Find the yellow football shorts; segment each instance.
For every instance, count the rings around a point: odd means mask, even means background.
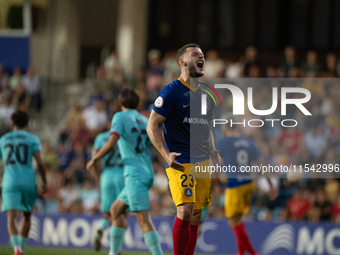
[[[233,188],[227,188],[225,191],[225,213],[226,217],[230,218],[238,216],[241,216],[245,214],[249,211],[251,198],[254,187],[254,183],[250,183],[248,184],[243,185]]]
[[[205,207],[210,206],[211,202],[211,175],[209,171],[206,172],[198,171],[198,166],[210,166],[210,160],[206,160],[196,163],[188,163],[182,164],[185,166],[185,170],[181,171],[174,169],[170,167],[166,169],[167,177],[168,175],[170,189],[172,196],[176,206],[186,203],[195,203],[194,209],[202,209]]]

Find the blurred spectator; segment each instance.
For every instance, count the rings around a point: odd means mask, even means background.
[[[13,95],[12,100],[12,104],[16,110],[17,109],[23,111],[28,112],[30,103],[30,101],[28,97],[24,87],[22,83],[20,83],[16,88]]]
[[[58,170],[63,173],[65,171],[69,164],[70,164],[72,155],[70,150],[67,147],[65,141],[61,141],[56,149],[56,150],[58,157]]]
[[[300,69],[297,67],[291,67],[288,72],[288,78],[300,78]]]
[[[259,67],[258,52],[256,48],[252,46],[250,46],[246,48],[245,53],[244,62],[245,60],[244,71],[244,75],[245,77],[249,77],[251,65],[252,66],[254,65]]]
[[[294,194],[296,190],[296,186],[291,183],[286,179],[280,177],[279,181],[278,190],[278,194],[276,198],[269,202],[269,208],[272,212],[272,216],[273,220],[277,220],[281,218],[283,220],[287,219],[289,215],[288,216],[288,211],[286,208],[290,200]]]
[[[89,214],[99,213],[100,201],[100,195],[99,191],[94,185],[93,181],[90,179],[86,179],[84,184],[84,188],[81,190],[80,194],[83,204],[84,213]]]
[[[307,52],[306,58],[306,62],[302,65],[301,69],[304,74],[309,77],[315,77],[320,73],[322,69],[320,64],[318,61],[318,56],[316,52],[312,50],[311,50]]]
[[[340,189],[340,185],[338,180],[334,178],[326,178],[328,179],[324,179],[324,180],[326,183],[324,187],[326,194],[327,198],[330,202],[334,204],[337,202],[339,195]],[[335,164],[332,165],[335,166]]]
[[[96,100],[92,106],[87,106],[89,107],[85,108],[82,115],[85,121],[86,126],[89,130],[91,138],[93,138],[101,132],[103,131],[106,126],[108,119],[106,111],[106,108],[105,101],[101,100]]]
[[[109,56],[105,59],[104,64],[103,63],[105,70],[106,78],[110,81],[114,82],[115,84],[119,84],[123,81],[124,75],[122,67],[120,62],[119,57],[116,51],[112,51]]]
[[[79,125],[83,126],[85,125],[85,121],[82,114],[82,109],[78,104],[74,103],[75,104],[72,104],[61,125],[60,130],[60,139],[63,141],[67,140],[68,135],[69,131],[75,128]]]
[[[276,78],[277,74],[276,70],[274,66],[270,66],[266,68],[266,70],[265,77],[268,78]]]
[[[292,68],[296,68],[293,70],[298,70],[298,69],[300,66],[300,64],[296,56],[296,52],[294,48],[291,46],[287,46],[284,50],[284,58],[282,62],[280,67],[282,71],[284,76],[287,77],[289,76],[289,73]]]
[[[155,173],[154,182],[154,187],[160,192],[164,194],[168,192],[169,188],[168,187],[168,179],[164,170],[162,166],[157,162],[153,162],[153,168]]]
[[[219,78],[223,77],[225,69],[225,65],[223,60],[220,58],[219,58],[217,50],[211,49],[206,54],[205,60],[204,75],[205,78]]]
[[[278,142],[279,144],[275,146],[280,146],[282,145],[285,150],[288,154],[293,155],[297,152],[299,145],[301,145],[301,142],[303,138],[303,134],[296,128],[284,128],[278,138]]]
[[[10,77],[9,82],[9,86],[10,90],[14,92],[19,84],[22,83],[22,75],[20,66],[16,66],[13,70],[13,75]]]
[[[177,51],[172,50],[174,51],[169,51],[165,53],[163,60],[162,60],[164,68],[164,83],[165,85],[168,84],[179,77],[180,75],[180,69],[176,59]]]
[[[336,203],[332,206],[331,213],[331,218],[334,223],[339,224],[340,224],[340,196],[338,196],[337,199]]]
[[[2,123],[2,125],[7,125],[5,126],[11,127],[11,122],[10,118],[15,109],[11,104],[11,100],[8,94],[6,96],[0,99],[0,123]]]
[[[8,74],[6,74],[2,64],[0,62],[0,91],[3,91],[8,88]]]
[[[328,53],[326,57],[326,65],[325,70],[321,73],[321,77],[328,78],[333,78],[338,77],[337,72],[337,56],[333,53]]]
[[[327,200],[327,196],[322,186],[316,190],[315,197],[312,202],[308,213],[308,219],[311,221],[317,222],[321,220],[325,221],[326,220],[330,220],[331,214],[332,204]]]
[[[319,126],[311,126],[310,128],[305,135],[305,139],[304,139],[306,147],[310,155],[315,159],[318,157],[322,156],[322,155],[325,151],[327,144],[327,138],[325,133],[321,124],[317,125]],[[315,162],[310,162],[313,163]]]
[[[305,220],[310,206],[309,202],[304,189],[299,187],[293,197],[289,200],[287,207],[288,219],[299,220]]]
[[[161,52],[157,49],[153,49],[148,52],[148,64],[145,71],[146,79],[146,86],[150,94],[155,99],[160,90],[163,86],[163,74],[164,70],[160,60],[161,60]]]
[[[23,78],[22,81],[24,87],[30,98],[30,107],[31,107],[39,111],[41,110],[42,104],[42,96],[41,89],[40,80],[38,76],[35,72],[35,71],[34,67],[30,66],[29,68],[28,66],[26,73]]]
[[[107,79],[105,67],[103,65],[99,65],[96,70],[96,79],[94,81],[94,86],[98,87],[101,91],[103,91],[107,89],[109,87],[114,84],[114,83],[110,81]]]
[[[43,149],[43,154],[42,154],[46,167],[53,172],[56,172],[58,169],[58,155],[54,149],[49,141],[48,141],[43,144],[44,148]]]
[[[225,73],[225,77],[230,78],[241,78],[243,75],[244,65],[242,57],[239,60],[239,61],[234,62],[230,61],[226,66]]]
[[[311,176],[311,177],[307,179],[305,186],[308,192],[309,191],[311,193],[315,192],[318,188],[322,187],[325,183],[325,180],[323,179]]]
[[[251,64],[249,67],[248,73],[248,77],[251,78],[261,78],[262,76],[262,72],[260,66],[256,64]]]
[[[77,122],[69,131],[68,136],[68,140],[67,140],[70,144],[72,149],[74,149],[77,144],[78,146],[78,144],[84,147],[85,148],[87,147],[90,141],[93,141],[93,137],[91,137],[91,134],[86,127],[84,123],[85,122]]]
[[[71,156],[71,160],[64,172],[64,176],[66,180],[66,181],[70,181],[74,180],[78,182],[79,183],[84,183],[86,176],[88,173],[86,170],[86,163],[89,159],[89,158],[85,150],[87,148],[85,147],[84,147],[80,144],[76,144],[73,151],[72,152]]]
[[[104,96],[102,92],[98,86],[94,86],[92,89],[91,93],[89,97],[88,104],[88,106],[93,106],[96,101],[102,101],[104,100]]]
[[[71,211],[71,207],[78,202],[76,201],[80,199],[80,194],[79,189],[75,187],[75,186],[70,180],[66,185],[59,190],[58,195],[59,213],[66,213]]]

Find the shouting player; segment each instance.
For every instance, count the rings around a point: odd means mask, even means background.
[[[35,172],[32,166],[32,158],[34,157],[37,163],[39,172],[41,176],[43,183],[42,189],[43,193],[47,192],[46,175],[45,177],[46,168],[41,156],[41,145],[38,137],[25,131],[29,121],[29,115],[25,112],[17,111],[12,114],[11,118],[13,130],[0,138],[0,156],[4,161],[4,174],[2,184],[2,211],[7,213],[8,227],[8,232],[10,236],[11,245],[14,247],[14,255],[22,255],[26,244],[31,223],[31,214],[37,195],[37,186]],[[19,233],[17,225],[20,210],[22,213],[22,219]]]
[[[103,157],[99,165],[95,164],[93,168],[92,168],[94,176],[96,177],[97,183],[100,183],[101,205],[101,212],[103,212],[103,217],[100,221],[98,230],[97,230],[93,245],[94,249],[98,252],[101,248],[101,241],[104,230],[110,226],[110,222],[111,218],[110,213],[110,208],[113,203],[116,199],[124,187],[123,161],[121,159],[118,147],[116,147]],[[109,139],[110,135],[110,131],[105,131],[97,136],[94,143],[94,147],[92,151],[92,158],[100,150]],[[125,215],[124,225],[127,225],[126,217]]]
[[[257,254],[252,246],[243,222],[242,221],[242,216],[248,212],[250,207],[250,202],[254,186],[252,177],[245,173],[240,173],[240,167],[244,166],[248,166],[255,161],[260,165],[264,163],[260,156],[259,152],[251,140],[241,135],[234,125],[230,128],[223,124],[223,129],[226,137],[217,143],[217,148],[220,152],[223,161],[223,165],[233,167],[237,169],[236,173],[228,173],[228,179],[226,184],[225,199],[225,213],[227,218],[229,218],[229,225],[233,230],[236,237],[236,241],[238,250],[238,255],[243,255],[246,251],[252,255]],[[270,187],[272,185],[269,179],[268,179]]]
[[[138,222],[144,234],[144,239],[147,246],[153,255],[158,255],[163,254],[160,243],[158,234],[152,222],[149,210],[149,198],[148,191],[153,184],[154,176],[151,160],[148,150],[150,143],[146,131],[148,119],[135,110],[139,103],[139,97],[135,90],[131,88],[124,88],[119,95],[119,100],[122,106],[122,111],[115,114],[112,120],[112,125],[109,139],[87,164],[87,169],[90,170],[97,161],[108,153],[111,149],[116,147],[117,141],[120,153],[123,160],[124,168],[125,186],[111,207],[111,213],[112,225],[110,233],[110,255],[117,255],[120,247],[124,240],[125,229],[124,220],[124,215],[127,209],[135,213]]]
[[[169,184],[172,196],[177,208],[177,216],[173,228],[173,239],[174,255],[183,254],[190,255],[194,253],[197,239],[197,231],[200,220],[202,209],[207,206],[210,206],[211,198],[211,181],[209,172],[199,174],[195,172],[195,166],[210,166],[210,157],[214,164],[219,163],[220,157],[214,146],[213,136],[211,130],[211,121],[213,116],[214,106],[212,100],[209,96],[207,100],[209,106],[204,120],[201,115],[201,95],[208,88],[200,89],[201,84],[191,84],[189,79],[204,76],[204,65],[205,61],[203,52],[198,44],[187,44],[177,51],[177,60],[181,70],[181,76],[163,88],[155,102],[149,119],[147,131],[152,143],[165,159],[167,175],[169,179]],[[199,123],[193,124],[186,120],[191,119],[191,117],[200,119]]]

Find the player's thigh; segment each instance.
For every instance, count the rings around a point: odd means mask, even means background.
[[[120,194],[124,187],[124,178],[120,179],[106,177],[108,178],[102,179],[101,180],[100,193],[101,191],[101,211],[104,212],[110,212],[110,208],[112,204],[117,198],[119,194]]]
[[[28,186],[23,189],[23,199],[21,203],[22,203],[22,211],[27,212],[31,212],[34,206],[37,196],[37,186]]]
[[[209,207],[211,204],[211,175],[209,171],[203,172],[197,172],[196,169],[196,165],[200,166],[200,169],[208,169],[208,166],[210,166],[210,162],[209,160],[205,160],[203,161],[195,164],[191,164],[191,171],[193,174],[196,180],[195,187],[195,200],[196,198],[194,210],[195,209],[202,209],[205,207]]]
[[[170,167],[166,169],[166,171],[169,181],[169,185],[172,197],[174,202],[176,206],[187,203],[195,203],[196,199],[195,198],[195,190],[196,180],[194,176],[190,171],[190,164],[184,164],[186,170],[182,171],[181,171],[174,169]]]
[[[253,184],[251,183],[249,184],[245,184],[234,188],[230,188],[226,189],[225,194],[225,211],[226,217],[231,218],[241,216],[245,214],[249,211],[250,205],[250,201],[253,189]]]
[[[129,175],[125,177],[125,186],[118,198],[120,200],[127,204],[129,206],[129,210],[133,212],[144,210],[149,210],[149,198],[148,191],[153,182],[153,178],[146,178],[139,176],[133,176]]]
[[[253,192],[254,188],[254,185],[251,181],[251,183],[244,185],[244,189],[243,194],[245,195],[243,195],[245,207],[244,208],[243,214],[247,214],[250,208],[250,205]]]
[[[22,197],[22,193],[20,189],[19,188],[7,187],[3,187],[2,190],[2,211],[4,212],[10,210],[20,210],[22,209],[21,205]]]

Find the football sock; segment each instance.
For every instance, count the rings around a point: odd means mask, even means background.
[[[19,246],[19,236],[17,235],[12,235],[10,238],[11,245],[12,247]]]
[[[98,227],[103,230],[107,229],[106,228],[110,226],[110,221],[104,218],[102,218],[99,222]]]
[[[181,255],[185,254],[190,238],[191,229],[190,228],[190,221],[184,221],[176,217],[173,227],[173,243],[174,255]]]
[[[19,244],[23,250],[26,246],[27,240],[27,238],[26,237],[20,236],[19,237]]]
[[[243,240],[243,237],[241,231],[242,233],[241,227],[242,226],[238,225],[233,228],[233,229],[236,239],[237,249],[238,247],[238,253],[240,254],[244,254],[245,248]]]
[[[157,231],[151,231],[144,234],[144,239],[147,246],[152,255],[163,255],[163,254],[160,243],[159,237]]]
[[[120,248],[124,241],[125,230],[124,228],[120,228],[115,226],[111,226],[110,233],[110,254],[111,252],[114,254],[118,254]]]
[[[193,255],[196,245],[198,234],[198,225],[190,225],[190,232],[191,230],[190,238],[186,251],[185,255]]]
[[[242,223],[238,226],[240,226],[243,237],[242,237],[243,239],[245,251],[246,249],[251,255],[256,253],[254,249],[251,244],[249,237],[245,228],[245,227],[244,223]]]

